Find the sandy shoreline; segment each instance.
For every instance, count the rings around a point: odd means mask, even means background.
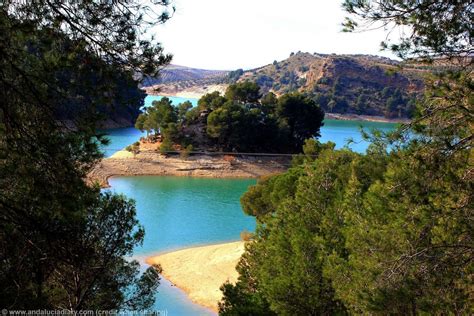
[[[235,268],[240,258],[244,251],[244,242],[238,241],[228,243],[218,244],[188,248],[161,254],[147,258],[146,261],[149,264],[160,264],[163,269],[163,276],[185,292],[193,302],[211,309],[217,312],[218,304],[222,297],[222,293],[219,289],[221,285],[227,281],[235,283],[238,277],[238,273]]]
[[[185,159],[181,158],[177,155],[168,157],[161,155],[155,151],[145,151],[141,152],[135,156],[129,152],[123,150],[114,154],[112,157],[103,159],[95,166],[88,176],[89,183],[97,183],[102,187],[109,187],[108,179],[117,176],[143,176],[147,175],[201,177],[210,178],[258,178],[265,175],[280,173],[286,171],[290,163],[290,157],[237,157],[230,159],[225,156],[215,156],[201,155],[191,156]]]
[[[337,120],[352,121],[378,122],[385,123],[409,123],[410,121],[409,119],[405,118],[396,119],[392,119],[386,118],[382,116],[373,116],[365,115],[349,114],[329,113],[325,113],[325,119]]]

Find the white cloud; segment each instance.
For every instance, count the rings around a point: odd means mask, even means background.
[[[280,0],[175,0],[176,12],[172,19],[154,29],[157,39],[161,41],[166,51],[174,55],[173,64],[209,69],[233,69],[242,68],[246,69],[256,67],[286,58],[293,51],[302,51],[324,53],[376,54],[393,57],[390,53],[380,51],[380,42],[386,37],[383,30],[349,34],[341,32],[341,27],[345,14],[341,8],[341,0],[294,0],[290,1]]]

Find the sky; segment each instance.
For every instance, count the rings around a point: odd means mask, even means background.
[[[356,33],[343,33],[341,24],[346,15],[341,6],[341,0],[178,0],[173,0],[176,10],[172,18],[162,25],[157,26],[151,31],[164,47],[166,52],[173,54],[173,64],[197,68],[219,70],[250,69],[285,59],[293,52],[299,51],[312,53],[361,54],[380,55],[395,58],[390,52],[380,52],[380,43],[386,38],[386,32],[382,29]]]

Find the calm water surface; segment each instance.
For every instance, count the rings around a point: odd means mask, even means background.
[[[136,201],[137,217],[145,229],[146,233],[143,245],[135,250],[135,255],[141,262],[150,255],[165,251],[199,245],[239,240],[242,230],[255,231],[255,219],[244,214],[240,206],[239,199],[249,186],[255,184],[255,179],[211,179],[180,177],[138,176],[112,178],[108,181],[115,192],[124,194]],[[190,302],[183,292],[164,280],[160,286],[155,310],[168,310],[168,315],[212,315],[213,313],[206,309]]]
[[[370,143],[363,140],[360,131],[361,126],[365,130],[377,129],[385,132],[393,130],[397,125],[393,123],[365,122],[359,121],[325,120],[324,125],[321,129],[321,136],[319,140],[323,142],[331,141],[336,143],[336,148],[340,148],[347,146],[357,152],[365,152]],[[110,144],[104,147],[105,156],[109,157],[115,152],[122,149],[136,141],[144,134],[134,128],[130,127],[131,128],[123,128],[107,130],[109,141],[110,139]],[[355,141],[348,145],[349,139]]]
[[[173,105],[177,105],[186,101],[190,101],[194,107],[195,105],[196,107],[198,100],[199,99],[191,98],[187,98],[171,96],[167,96],[172,102]],[[159,101],[164,96],[155,96],[149,95],[145,98],[145,102],[144,106],[146,107],[151,106],[153,101]]]
[[[229,179],[210,179],[179,177],[137,176],[135,177],[117,177],[109,180],[113,191],[124,194],[136,201],[138,219],[145,228],[146,234],[143,245],[135,250],[136,258],[142,261],[148,256],[159,252],[199,245],[238,240],[242,230],[254,231],[256,221],[242,212],[239,201],[240,197],[255,180]],[[369,144],[361,139],[360,126],[367,130],[376,128],[386,132],[395,128],[396,124],[354,121],[325,120],[325,124],[321,129],[321,142],[333,141],[338,149],[347,146],[357,152],[365,152]],[[169,316],[180,315],[215,315],[211,311],[192,303],[182,291],[173,286],[166,280],[162,280],[157,297],[156,310],[167,310]],[[120,128],[107,131],[111,143],[103,149],[107,158],[117,151],[138,140],[143,134],[133,128]],[[196,106],[197,99],[189,99],[170,97],[174,105],[189,100]],[[149,106],[155,100],[160,100],[160,96],[148,96],[145,100],[145,106]],[[353,143],[347,144],[349,139],[354,139]]]
[[[246,191],[248,187],[256,182],[254,179],[213,179],[182,177],[152,176],[132,176],[112,178],[108,181],[115,192],[122,193],[136,201],[138,219],[144,226],[146,230],[146,236],[143,246],[135,250],[135,255],[142,255],[197,245],[229,241],[238,239],[242,230],[254,231],[255,221],[253,217],[247,216],[242,212],[239,201],[241,195]]]
[[[322,126],[320,132],[322,136],[318,139],[323,143],[330,141],[336,143],[336,148],[338,149],[346,146],[356,152],[362,153],[366,151],[370,143],[362,139],[360,129],[363,128],[363,130],[369,132],[375,129],[385,132],[390,132],[396,128],[397,124],[393,123],[372,122],[362,121],[354,121],[332,120],[326,119],[328,120],[324,120],[324,126]],[[354,140],[349,145],[348,142],[350,139]]]
[[[324,125],[321,129],[321,136],[319,140],[323,142],[331,141],[336,143],[336,148],[340,148],[346,146],[357,152],[365,152],[370,143],[362,140],[360,129],[361,127],[368,132],[372,129],[378,129],[385,132],[392,130],[397,126],[393,123],[370,122],[362,121],[325,120]],[[122,149],[136,141],[144,134],[139,131],[131,127],[129,128],[122,128],[109,130],[107,131],[110,144],[104,147],[105,156],[109,157],[115,152]],[[188,100],[195,106],[198,100],[190,98],[170,97],[174,105],[181,103]],[[162,96],[147,96],[145,100],[145,106],[150,106],[154,100],[161,100]],[[349,138],[353,140],[352,144],[347,145]]]

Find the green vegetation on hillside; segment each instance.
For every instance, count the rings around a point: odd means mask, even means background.
[[[96,128],[104,118],[103,113],[110,113],[112,108],[119,108],[118,113],[132,114],[143,98],[131,76],[135,72],[153,74],[171,59],[162,53],[162,48],[157,42],[140,39],[144,26],[149,24],[142,19],[152,13],[147,5],[140,3],[73,1],[3,1],[0,6],[0,175],[0,306],[6,310],[66,310],[70,312],[81,310],[137,310],[151,307],[159,280],[160,267],[151,267],[141,274],[138,262],[128,259],[134,248],[143,242],[144,232],[137,220],[134,203],[122,196],[100,191],[98,187],[86,185],[86,176],[101,156],[98,146],[106,141]],[[164,22],[168,16],[164,14],[153,17],[153,24]],[[154,1],[158,5],[166,5],[165,1]],[[132,104],[132,112],[125,106]]]
[[[427,96],[419,99],[419,114],[412,123],[389,135],[367,135],[373,142],[366,154],[357,154],[347,149],[335,150],[333,143],[322,144],[310,139],[304,146],[305,153],[294,159],[294,166],[283,174],[262,179],[242,197],[241,202],[245,212],[257,218],[257,229],[237,268],[240,274],[237,284],[223,284],[224,298],[220,305],[220,315],[339,315],[343,314],[418,315],[468,315],[474,313],[472,285],[474,274],[474,221],[473,142],[474,138],[472,61],[457,54],[472,51],[471,7],[468,1],[359,1],[345,0],[345,7],[348,12],[364,19],[372,26],[373,21],[407,26],[413,33],[391,48],[402,56],[443,57],[461,60],[464,64],[456,70],[439,75],[434,82],[428,82]],[[358,26],[349,20],[348,27]]]
[[[135,126],[139,129],[155,135],[160,134],[165,142],[179,143],[184,146],[191,144],[196,148],[211,150],[249,152],[301,152],[304,141],[308,138],[318,137],[324,114],[314,101],[298,93],[285,94],[278,98],[271,93],[262,97],[257,84],[246,81],[235,84],[229,86],[223,97],[217,92],[205,95],[199,100],[197,108],[192,108],[190,103],[182,103],[175,107],[168,98],[163,98],[159,101],[154,101],[152,106],[148,108],[138,118]]]
[[[406,118],[412,117],[414,109],[414,98],[421,93],[423,88],[422,81],[424,76],[428,75],[429,71],[416,71],[412,68],[398,69],[396,61],[381,57],[360,55],[335,55],[313,54],[298,52],[286,59],[239,75],[241,81],[249,80],[254,81],[259,85],[264,93],[271,91],[277,94],[281,94],[298,91],[314,99],[325,112],[334,113],[383,116],[389,118]],[[393,98],[397,98],[397,104],[393,103]]]

